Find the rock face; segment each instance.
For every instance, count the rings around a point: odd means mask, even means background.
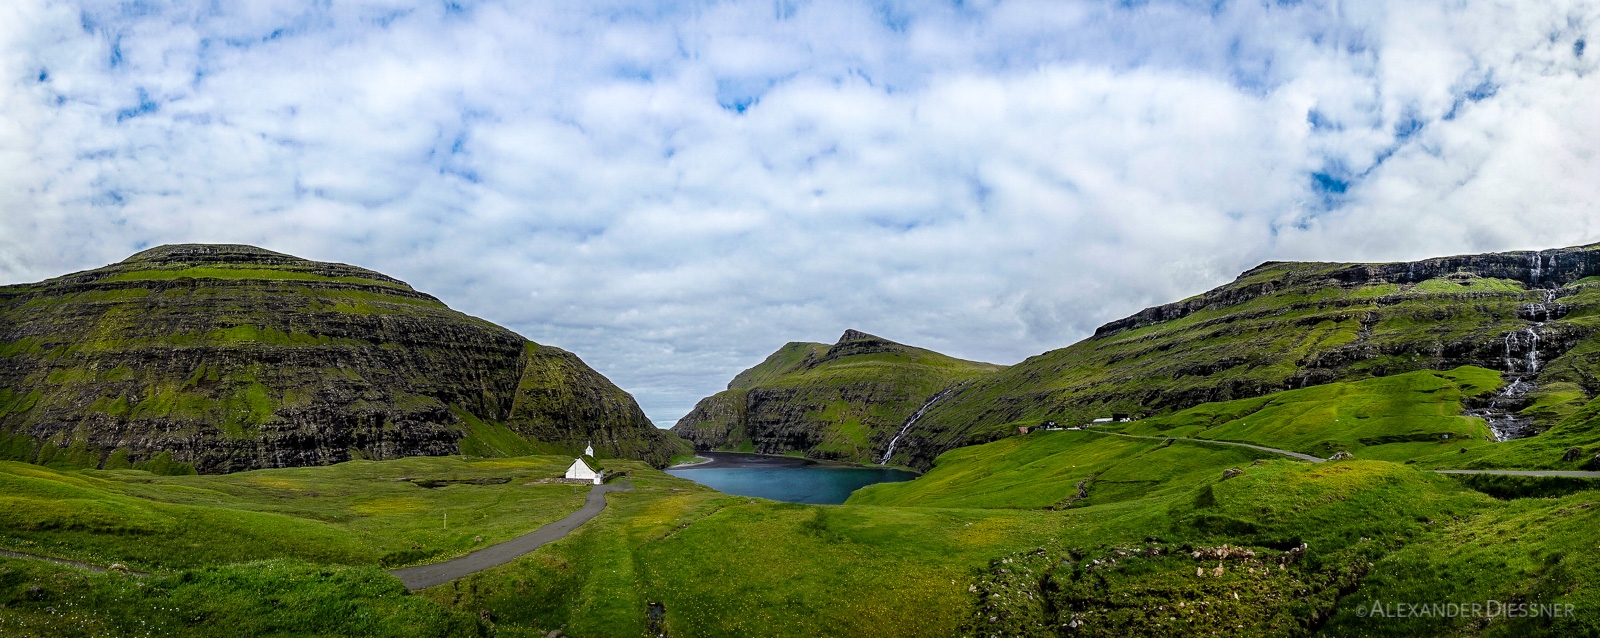
[[[1247,398],[1291,388],[1420,370],[1474,365],[1502,371],[1516,391],[1498,399],[1496,409],[1531,423],[1534,431],[1551,424],[1600,391],[1600,349],[1592,342],[1600,307],[1600,245],[1551,250],[1448,257],[1406,263],[1360,264],[1269,262],[1243,273],[1233,282],[1183,301],[1153,307],[1101,327],[1093,337],[1068,347],[1039,355],[971,384],[929,410],[916,434],[905,442],[916,466],[927,466],[942,451],[1007,435],[1017,426],[1053,419],[1067,426],[1118,413],[1154,415],[1209,402]]]
[[[848,329],[835,344],[793,342],[784,346],[760,364],[737,375],[725,391],[702,400],[672,430],[695,444],[696,449],[738,450],[777,454],[799,451],[810,457],[863,462],[882,462],[891,443],[918,410],[946,389],[998,371],[1001,366],[962,360]],[[897,453],[889,461],[902,464],[907,457]]]
[[[664,464],[688,445],[653,426],[630,396],[568,352],[528,341],[507,329],[454,311],[401,281],[355,266],[311,261],[243,245],[176,245],[146,250],[123,262],[34,284],[0,287],[0,438],[0,457],[85,466],[119,467],[160,459],[210,472],[327,464],[357,458],[384,459],[415,455],[471,454],[497,455],[580,450],[587,439],[614,455]]]

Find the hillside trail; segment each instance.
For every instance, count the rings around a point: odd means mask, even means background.
[[[1327,460],[1315,456],[1286,450],[1239,442],[1178,437],[1163,437],[1136,435],[1132,435],[1121,433],[1086,429],[1082,431],[1105,435],[1111,435],[1129,438],[1164,441],[1169,439],[1208,444],[1217,444],[1249,448],[1290,457],[1313,463],[1323,463]]]
[[[6,550],[0,550],[0,556],[19,559],[46,561],[99,573],[105,573],[111,571],[112,567],[97,565],[73,560]],[[149,573],[131,570],[124,568],[118,568],[119,571],[138,576],[149,576]]]
[[[1281,455],[1313,463],[1324,463],[1328,460],[1301,453],[1251,444],[1229,441],[1173,437],[1160,437],[1135,435],[1086,429],[1082,431],[1098,434],[1120,436],[1128,438],[1155,440],[1179,440],[1200,443],[1226,445],[1249,448]],[[1600,478],[1600,471],[1538,470],[1517,470],[1495,469],[1469,470],[1459,469],[1438,469],[1433,472],[1443,474],[1468,475],[1490,475],[1581,478]]]
[[[448,561],[393,570],[388,573],[398,577],[407,588],[414,591],[446,583],[459,578],[505,564],[537,549],[545,544],[559,540],[600,513],[606,506],[605,494],[614,492],[631,491],[634,487],[624,480],[616,484],[605,484],[591,488],[582,507],[566,517],[517,538],[484,548]]]

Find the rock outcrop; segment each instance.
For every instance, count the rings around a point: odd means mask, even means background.
[[[114,468],[161,459],[209,472],[327,464],[353,459],[465,453],[495,455],[579,450],[588,439],[614,456],[644,459],[661,466],[688,445],[653,426],[630,396],[568,352],[530,342],[511,331],[459,312],[391,277],[350,265],[317,262],[247,246],[177,245],[146,250],[120,263],[33,284],[0,287],[0,438],[0,457]]]

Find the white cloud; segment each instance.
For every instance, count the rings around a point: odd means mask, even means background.
[[[967,357],[1007,363],[1078,339],[1104,321],[1206,289],[1265,259],[1403,259],[1444,253],[1564,245],[1596,240],[1599,121],[1595,64],[1596,8],[1588,3],[1447,3],[1141,4],[1002,2],[888,7],[857,2],[589,3],[267,3],[56,2],[19,0],[0,10],[0,281],[28,281],[111,262],[149,244],[231,240],[377,268],[536,340],[572,349],[633,393],[662,426],[786,340],[830,340],[848,326]]]

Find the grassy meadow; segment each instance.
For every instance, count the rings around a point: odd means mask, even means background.
[[[1475,481],[1431,472],[1444,458],[1475,462],[1518,453],[1517,442],[1488,442],[1481,422],[1460,416],[1462,406],[1501,385],[1495,373],[1466,367],[1295,390],[1248,401],[1211,404],[1125,426],[1145,439],[1082,431],[1039,432],[949,451],[918,480],[866,487],[838,506],[801,505],[726,495],[634,462],[607,461],[630,472],[634,491],[610,494],[608,509],[569,536],[508,564],[419,592],[407,592],[383,568],[439,560],[523,533],[578,509],[585,489],[534,482],[563,471],[567,457],[421,458],[215,475],[162,476],[139,470],[62,470],[18,463],[0,463],[0,549],[128,567],[150,574],[97,573],[31,559],[0,558],[0,635],[152,635],[544,636],[556,628],[568,636],[872,636],[1389,635],[1600,635],[1600,493],[1590,481]],[[1371,618],[1371,605],[1488,602],[1572,606],[1574,614],[1557,618]],[[1304,451],[1349,450],[1355,459],[1315,464],[1202,439],[1241,440]],[[1563,441],[1585,436],[1592,408],[1563,417]]]

